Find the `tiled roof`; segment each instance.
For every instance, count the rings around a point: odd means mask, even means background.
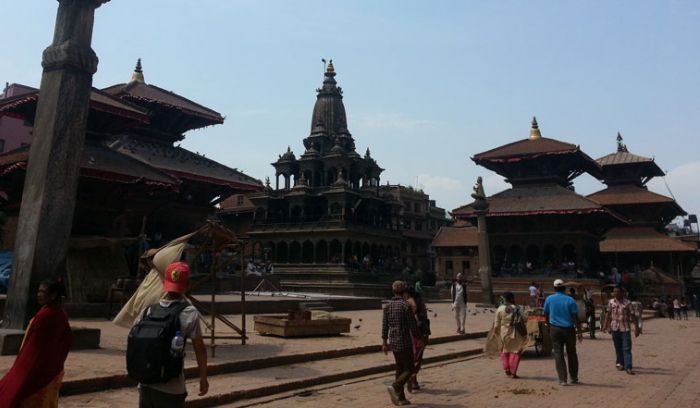
[[[143,108],[105,93],[96,88],[92,88],[90,96],[90,109],[122,117],[134,119],[142,123],[148,123],[149,119],[148,112]],[[9,112],[22,114],[27,120],[33,120],[40,91],[36,91],[0,101],[0,112]]]
[[[234,169],[230,168],[217,162],[183,148],[164,143],[152,142],[123,136],[112,141],[111,146],[118,151],[180,178],[214,184],[223,185],[246,190],[258,190],[262,188],[262,182]]]
[[[92,143],[86,143],[83,150],[80,171],[82,176],[130,184],[143,183],[150,185],[167,187],[177,189],[180,183],[178,179],[147,164],[113,150],[103,145]],[[25,169],[29,154],[29,147],[25,146],[0,156],[0,175],[19,169]]]
[[[223,123],[224,119],[219,113],[173,92],[165,90],[154,85],[133,81],[128,83],[114,85],[103,89],[103,91],[111,95],[125,97],[134,101],[142,101],[156,103],[166,107],[176,108],[190,114],[207,120],[213,124],[219,124]]]
[[[586,197],[604,205],[644,204],[655,203],[671,203],[675,201],[671,198],[649,191],[646,187],[641,187],[631,184],[625,184],[623,185],[614,185],[602,190],[589,195]]]
[[[499,216],[531,215],[552,214],[586,214],[600,212],[607,212],[612,216],[621,220],[623,219],[606,209],[596,202],[558,185],[541,185],[537,186],[519,186],[505,190],[488,198],[490,206],[488,217]],[[475,213],[472,203],[452,210],[453,215],[458,218],[474,217]]]
[[[485,152],[479,153],[473,156],[473,160],[477,162],[484,160],[503,159],[527,156],[538,156],[552,154],[558,154],[575,153],[581,150],[578,146],[553,139],[541,137],[536,139],[525,139],[504,145]]]
[[[604,240],[599,243],[600,251],[606,253],[649,252],[696,252],[698,247],[690,243],[675,239],[661,233],[650,227],[621,227],[609,230],[606,235]]]
[[[633,154],[625,151],[620,151],[604,156],[596,160],[598,164],[602,166],[624,164],[633,163],[637,163],[652,162],[653,159],[646,157],[638,155]]]
[[[478,247],[478,235],[476,227],[441,227],[433,240],[432,246],[437,247]]]

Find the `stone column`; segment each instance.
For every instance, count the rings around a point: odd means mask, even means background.
[[[472,206],[476,210],[477,218],[478,245],[479,257],[479,274],[481,283],[482,291],[481,303],[488,305],[493,305],[494,301],[491,272],[491,263],[489,243],[486,219],[486,215],[489,209],[489,204],[486,198],[482,184],[482,180],[479,176],[472,196],[475,200]]]
[[[18,224],[12,275],[5,311],[5,326],[14,329],[23,329],[37,309],[35,294],[41,280],[58,277],[64,270],[68,241],[71,233],[83,144],[84,142],[93,74],[97,70],[98,59],[91,47],[92,32],[95,9],[108,0],[59,0],[53,42],[43,53],[42,63],[43,71],[28,164]]]

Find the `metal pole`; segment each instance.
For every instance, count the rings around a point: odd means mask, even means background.
[[[246,330],[246,318],[245,301],[246,297],[245,288],[245,276],[244,257],[244,253],[245,243],[241,240],[239,244],[240,261],[241,271],[241,331],[242,331],[241,335],[242,345],[245,345],[247,337]]]

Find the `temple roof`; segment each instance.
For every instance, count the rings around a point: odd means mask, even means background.
[[[320,128],[324,129],[331,136],[338,134],[349,134],[347,127],[347,121],[345,109],[342,99],[342,88],[337,86],[335,78],[336,73],[331,59],[324,74],[323,86],[317,90],[317,100],[314,107],[311,124],[311,133]]]
[[[93,87],[90,94],[90,110],[114,116],[116,120],[130,119],[140,124],[148,124],[150,119],[147,110],[141,107],[115,97],[98,89]],[[35,91],[20,95],[16,97],[0,100],[0,115],[4,112],[17,115],[33,123],[40,91]]]
[[[178,146],[139,139],[127,136],[121,136],[111,141],[110,146],[114,149],[124,154],[140,160],[179,178],[212,184],[222,185],[245,190],[258,190],[263,186],[260,181],[203,156]]]
[[[211,125],[222,124],[224,120],[220,113],[190,100],[171,91],[168,91],[154,85],[148,84],[143,81],[143,74],[139,58],[137,66],[131,81],[127,83],[116,84],[103,89],[104,92],[152,109],[154,104],[158,106],[174,113],[181,113],[191,118],[191,122],[177,130],[183,132],[189,130]]]
[[[541,215],[565,215],[569,214],[582,215],[596,213],[606,213],[622,222],[626,222],[623,218],[607,209],[598,203],[559,185],[533,185],[531,186],[520,186],[505,190],[488,198],[490,207],[487,217],[508,216]],[[477,216],[472,203],[453,210],[452,214],[457,218],[467,218]]]
[[[674,199],[666,196],[649,191],[646,187],[641,187],[636,185],[627,184],[623,185],[614,185],[589,195],[586,197],[603,205],[625,205],[644,204],[667,203],[676,203]],[[684,212],[678,215],[684,215]]]
[[[558,178],[560,184],[570,184],[571,180],[583,172],[587,172],[596,177],[600,177],[600,168],[596,162],[582,151],[579,146],[554,139],[542,137],[536,118],[533,119],[529,138],[503,145],[487,151],[476,154],[471,158],[475,163],[503,175],[511,183],[521,181],[531,182],[541,180],[554,180]],[[544,162],[552,165],[547,174],[543,174]]]
[[[647,252],[697,252],[697,247],[690,243],[675,239],[661,233],[650,227],[624,227],[620,228],[614,228],[608,231],[604,240],[599,243],[600,251],[606,253]]]
[[[434,247],[478,247],[478,235],[477,228],[472,226],[466,227],[441,227],[434,238],[431,245]]]
[[[655,163],[654,159],[639,155],[634,154],[629,152],[627,147],[623,142],[622,136],[618,131],[617,138],[617,151],[613,153],[606,155],[595,161],[601,166],[603,173],[603,177],[606,184],[633,183],[642,186],[652,178],[665,175],[664,171]]]
[[[98,143],[87,142],[83,148],[80,171],[81,175],[85,177],[94,178],[128,184],[142,183],[151,186],[160,186],[177,190],[180,182],[177,178],[170,175],[136,159],[127,156]],[[29,155],[29,146],[24,146],[7,153],[0,155],[0,175],[5,175],[18,170],[25,170]]]

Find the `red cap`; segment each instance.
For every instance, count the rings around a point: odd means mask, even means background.
[[[190,270],[188,264],[184,262],[173,262],[166,269],[164,283],[164,290],[167,292],[184,293],[188,287]]]

